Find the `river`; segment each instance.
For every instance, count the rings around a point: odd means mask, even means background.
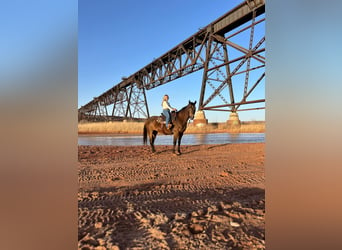
[[[265,142],[265,133],[241,133],[237,134],[223,133],[210,133],[206,134],[184,134],[180,145],[191,145],[214,144],[239,143],[248,143]],[[98,135],[78,135],[78,145],[109,145],[124,146],[143,145],[143,139],[142,135],[119,135],[108,135],[104,136]],[[155,145],[173,145],[173,137],[169,135],[158,135],[155,141]]]

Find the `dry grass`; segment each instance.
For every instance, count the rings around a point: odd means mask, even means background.
[[[92,123],[78,123],[78,133],[81,134],[142,134],[144,122],[94,122]],[[241,127],[235,127],[229,126],[225,123],[210,123],[201,127],[195,126],[191,123],[188,126],[186,133],[261,133],[265,132],[265,122],[242,122]]]
[[[78,133],[81,134],[95,134],[99,133],[100,134],[113,133],[117,134],[128,133],[138,133],[142,133],[144,123],[142,122],[93,122],[91,123],[79,123],[78,126]]]
[[[265,122],[241,122],[243,123],[239,126],[230,126],[225,123],[210,123],[206,125],[202,126],[204,127],[193,126],[193,124],[189,124],[188,128],[187,129],[187,133],[264,133],[265,131]]]

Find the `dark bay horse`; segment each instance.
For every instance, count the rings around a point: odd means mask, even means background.
[[[196,101],[194,102],[189,101],[189,104],[181,109],[180,111],[176,112],[176,118],[173,122],[173,126],[171,130],[166,129],[165,124],[163,126],[158,120],[158,116],[153,116],[148,119],[147,120],[144,125],[143,134],[143,141],[145,146],[147,143],[147,137],[148,135],[153,154],[156,151],[154,146],[154,142],[156,137],[159,132],[163,134],[170,135],[173,133],[173,153],[178,155],[181,154],[180,149],[181,140],[184,132],[186,130],[188,121],[189,119],[193,119],[196,109]],[[175,151],[177,141],[178,139],[178,148],[177,153]]]

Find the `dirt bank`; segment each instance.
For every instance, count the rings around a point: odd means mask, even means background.
[[[80,249],[223,249],[265,249],[265,212],[264,143],[254,143],[252,144],[239,144],[182,146],[182,156],[172,156],[171,146],[156,146],[158,154],[151,154],[149,146],[132,146],[128,147],[112,146],[79,146],[79,163],[78,170],[79,186],[78,201],[79,223],[78,244]]]

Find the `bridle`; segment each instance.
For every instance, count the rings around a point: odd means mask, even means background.
[[[188,107],[189,111],[188,114],[190,119],[194,119],[195,108],[194,105],[196,105],[192,103],[188,104],[191,106]]]

